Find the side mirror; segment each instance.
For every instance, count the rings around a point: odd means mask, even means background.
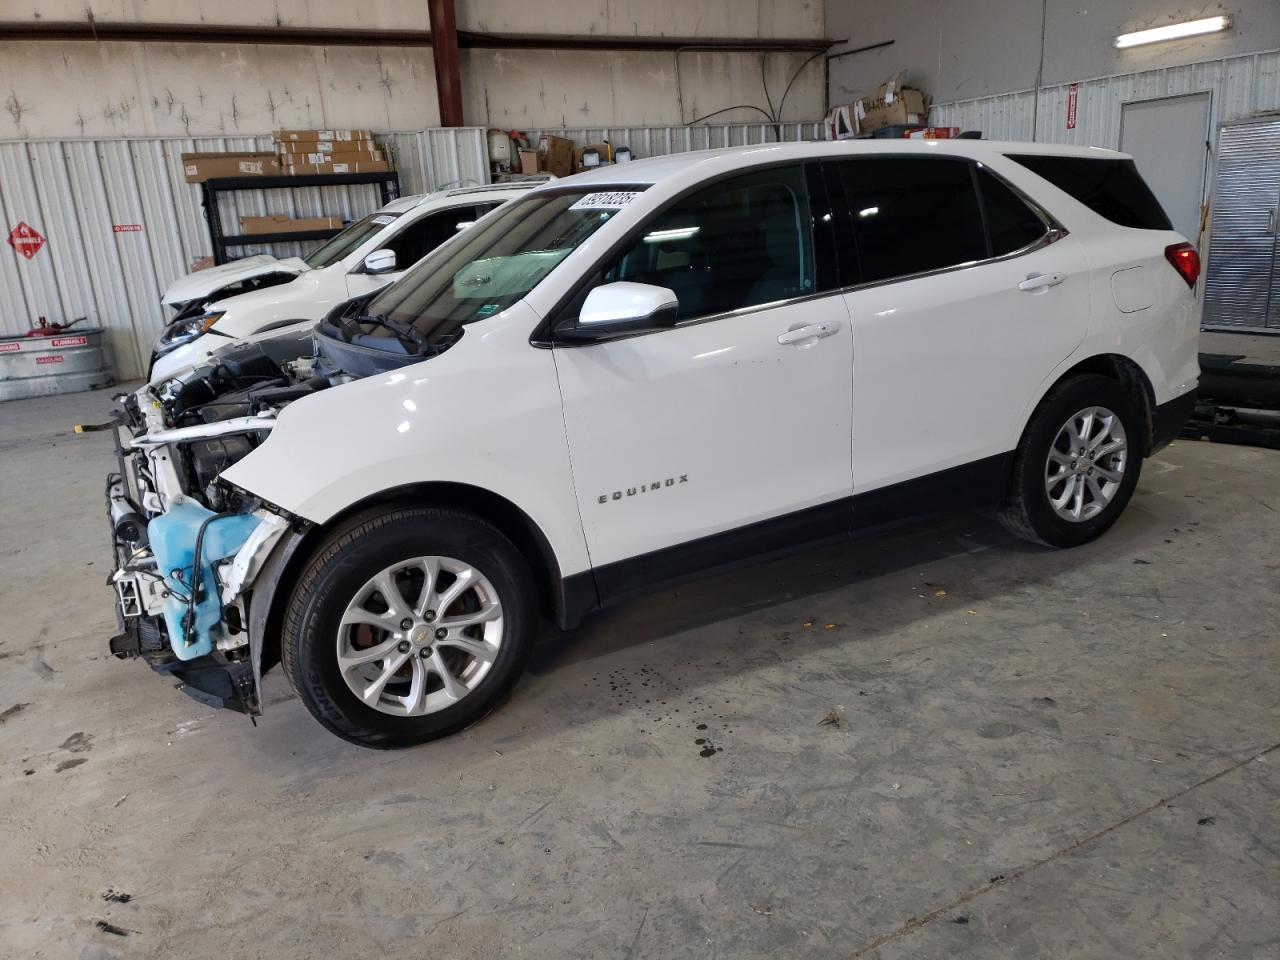
[[[678,319],[678,299],[672,290],[652,285],[625,281],[619,281],[598,286],[589,292],[577,320],[557,327],[556,332],[557,339],[567,342],[588,344],[674,326]]]
[[[455,224],[455,232],[461,232],[474,224],[474,221],[461,221]]]
[[[390,272],[395,270],[397,265],[397,258],[394,250],[384,248],[374,251],[365,257],[363,263],[365,274],[381,274]]]

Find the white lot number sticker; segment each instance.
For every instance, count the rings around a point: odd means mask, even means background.
[[[599,209],[621,209],[641,195],[638,191],[624,191],[622,192],[603,192],[588,194],[571,205],[570,210]]]
[[[394,223],[396,218],[391,216],[375,216],[372,222],[379,225],[387,225]]]

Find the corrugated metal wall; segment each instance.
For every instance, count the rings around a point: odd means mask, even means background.
[[[932,124],[980,130],[985,138],[996,140],[1037,140],[1042,142],[1119,148],[1121,111],[1123,103],[1205,91],[1211,92],[1211,129],[1215,131],[1221,123],[1260,112],[1280,110],[1280,50],[1234,58],[1080,81],[1075,129],[1067,129],[1069,84],[1042,87],[1038,93],[1027,91],[934,105],[930,117]]]
[[[525,131],[534,143],[544,133],[570,138],[579,144],[608,142],[615,147],[629,147],[636,159],[688,151],[759,144],[781,140],[785,142],[822,139],[823,125],[821,121],[808,122],[791,122],[780,124],[777,129],[771,124],[741,124],[638,127],[597,127],[533,130]]]
[[[108,347],[117,376],[125,380],[143,375],[151,343],[168,317],[158,301],[166,286],[189,271],[192,262],[211,253],[199,187],[183,181],[179,154],[192,151],[271,150],[271,138],[266,137],[0,142],[0,223],[5,233],[24,220],[47,238],[48,243],[31,261],[0,248],[0,333],[22,333],[44,315],[53,323],[88,316],[90,324],[108,328]],[[425,193],[454,182],[488,182],[487,144],[484,128],[456,128],[379,135],[396,157],[403,194]],[[637,158],[708,148],[774,142],[821,138],[821,123],[784,123],[778,132],[769,124],[591,128],[549,131],[581,143],[609,141],[616,146],[629,146]],[[234,225],[241,214],[279,213],[297,217],[321,215],[363,216],[380,205],[376,187],[331,187],[243,192],[222,197],[222,223]],[[243,249],[242,254],[268,251],[282,257],[304,253],[315,243]],[[115,232],[114,226],[140,224],[141,232]]]
[[[184,182],[179,154],[190,151],[272,150],[271,137],[206,139],[150,139],[0,142],[0,225],[6,235],[19,221],[28,223],[47,239],[47,245],[29,260],[0,247],[0,333],[22,333],[43,316],[56,323],[87,315],[91,324],[108,328],[108,347],[117,376],[124,380],[144,374],[150,344],[167,318],[159,297],[171,282],[189,271],[191,262],[211,253],[199,186]],[[386,134],[382,139],[395,153],[403,194],[424,193],[458,180],[488,181],[488,162],[483,128],[456,128]],[[240,214],[283,213],[293,216],[334,215],[360,217],[380,206],[377,188],[361,186],[241,192],[224,198],[223,224],[235,224]],[[315,244],[272,246],[271,252],[284,256],[302,252]],[[122,225],[141,225],[141,231],[115,232]]]

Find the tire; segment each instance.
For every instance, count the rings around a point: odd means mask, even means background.
[[[283,669],[308,711],[329,731],[350,742],[375,749],[397,749],[440,738],[467,727],[488,713],[521,675],[537,634],[538,607],[531,572],[517,548],[496,527],[473,515],[447,508],[400,508],[355,516],[331,533],[304,567],[286,608],[281,644]],[[484,616],[487,622],[455,628],[453,624]],[[383,589],[399,593],[398,607],[384,598]],[[449,587],[462,591],[450,606]],[[448,609],[429,609],[436,599]],[[442,630],[454,639],[439,639]],[[381,649],[387,654],[369,659]]]
[[[1000,512],[1001,523],[1012,533],[1029,541],[1058,548],[1079,546],[1097,538],[1115,522],[1129,501],[1138,482],[1148,433],[1143,411],[1138,410],[1128,392],[1118,382],[1103,376],[1089,374],[1071,378],[1056,386],[1036,409],[1017,449],[1005,499]],[[1119,436],[1102,432],[1114,429],[1097,410],[1113,414],[1121,429],[1125,445],[1121,469],[1114,454],[1106,454],[1096,462],[1082,457],[1059,463],[1073,439],[1066,424],[1073,419],[1077,435],[1087,427],[1094,431],[1098,451],[1108,450]],[[1084,491],[1078,520],[1064,515],[1054,505],[1053,497],[1061,499],[1068,486]],[[1061,508],[1071,513],[1078,507],[1074,493]],[[1095,410],[1093,421],[1078,420],[1075,415]],[[1102,478],[1104,473],[1121,477],[1117,483]],[[1065,479],[1050,487],[1059,475]],[[1065,471],[1050,478],[1050,471]],[[1094,497],[1102,491],[1105,501]]]

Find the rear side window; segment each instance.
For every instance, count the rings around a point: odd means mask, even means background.
[[[1133,228],[1167,231],[1172,229],[1169,219],[1141,176],[1132,160],[1044,155],[1012,155],[1008,157],[1029,169],[1106,219],[1118,225]]]
[[[980,207],[968,160],[896,158],[869,158],[838,162],[839,172],[852,216],[861,282],[874,282],[947,268],[985,259],[988,254]]]
[[[1043,238],[1048,228],[1045,222],[1015,192],[985,169],[978,169],[977,174],[991,242],[991,255],[1003,256],[1025,248]]]

